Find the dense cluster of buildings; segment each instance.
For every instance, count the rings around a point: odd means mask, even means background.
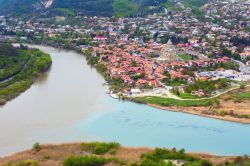
[[[120,78],[125,84],[134,85],[142,88],[148,85],[154,87],[164,86],[163,80],[168,79],[179,79],[187,81],[189,83],[194,83],[195,80],[207,80],[207,77],[198,75],[200,74],[194,75],[195,71],[185,74],[184,70],[185,71],[190,68],[199,69],[213,67],[217,63],[226,63],[231,61],[229,57],[225,57],[214,59],[200,60],[180,61],[176,61],[176,60],[168,62],[149,57],[153,52],[157,52],[160,50],[155,50],[153,46],[148,43],[147,48],[134,44],[129,44],[117,45],[107,45],[103,44],[98,47],[93,47],[93,52],[92,56],[96,56],[100,57],[99,63],[101,63],[107,66],[108,72],[111,78]]]
[[[182,10],[177,12],[173,11],[165,11],[165,13],[151,15],[144,17],[118,19],[103,17],[87,17],[77,16],[73,19],[78,23],[74,24],[68,23],[63,17],[47,18],[42,18],[30,20],[24,20],[20,18],[10,18],[0,17],[0,40],[4,40],[7,35],[15,34],[22,40],[28,40],[39,41],[46,44],[51,44],[68,48],[78,48],[84,51],[91,46],[92,52],[92,56],[98,58],[98,63],[104,64],[107,68],[108,75],[112,78],[119,78],[127,85],[140,88],[165,86],[168,79],[183,80],[188,84],[194,83],[198,80],[205,80],[211,79],[211,75],[203,74],[209,69],[224,71],[223,64],[228,63],[230,64],[235,63],[241,66],[238,70],[234,70],[235,76],[233,77],[216,75],[217,72],[213,72],[214,78],[218,78],[238,79],[250,71],[247,66],[250,65],[250,33],[249,29],[250,23],[250,2],[246,1],[220,0],[213,0],[201,8],[203,15],[195,14],[190,8],[186,8],[178,1],[177,5],[181,6]],[[243,81],[247,81],[250,77],[244,77]],[[187,57],[186,59],[177,55],[183,55]],[[51,23],[52,19],[56,23]]]

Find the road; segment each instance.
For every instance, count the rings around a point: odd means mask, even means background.
[[[29,57],[24,63],[24,65],[23,63],[21,67],[20,67],[19,71],[18,71],[15,73],[14,73],[7,78],[3,80],[0,81],[0,84],[3,83],[7,82],[13,79],[14,79],[15,76],[20,73],[26,68],[27,64],[29,61],[31,57]]]
[[[210,97],[204,98],[188,99],[184,99],[179,97],[175,95],[171,92],[171,89],[167,88],[156,88],[152,90],[146,91],[142,93],[138,94],[134,94],[131,96],[129,97],[145,97],[150,96],[161,97],[170,98],[178,100],[186,100],[191,101],[189,100],[195,101],[202,100],[213,99],[218,97],[229,92],[240,88],[240,87],[241,86],[237,85],[233,87],[232,87],[229,89],[222,91],[215,95]]]
[[[237,60],[231,59],[233,61],[237,63],[238,65],[239,63],[240,69],[239,67],[240,72],[242,72],[244,74],[250,74],[250,67],[249,67],[242,62]]]

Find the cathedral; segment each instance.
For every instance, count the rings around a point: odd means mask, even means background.
[[[164,44],[162,49],[161,52],[161,57],[159,57],[163,60],[169,61],[173,61],[176,60],[176,50],[170,39],[169,40],[167,43],[168,44]]]

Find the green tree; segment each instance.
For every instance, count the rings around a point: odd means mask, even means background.
[[[120,17],[132,16],[132,15],[136,14],[139,9],[139,5],[137,3],[133,2],[130,0],[115,0],[112,6],[113,6],[113,8],[115,16],[119,18]]]
[[[32,151],[39,152],[41,149],[41,147],[39,143],[35,143],[32,148],[34,150]]]

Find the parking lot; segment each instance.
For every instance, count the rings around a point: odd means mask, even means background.
[[[222,71],[210,71],[197,73],[197,75],[205,77],[209,77],[213,80],[216,80],[221,78],[225,78],[237,81],[249,81],[250,79],[250,73],[243,72],[239,72],[232,70],[224,70]]]

